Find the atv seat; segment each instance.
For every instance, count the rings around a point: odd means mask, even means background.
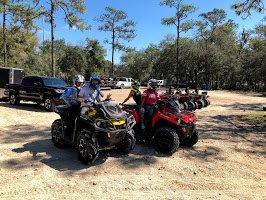
[[[132,109],[139,110],[140,108],[140,106],[136,104],[125,104],[123,105],[125,109],[127,109],[134,110]]]

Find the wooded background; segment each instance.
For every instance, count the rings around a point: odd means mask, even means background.
[[[195,20],[187,20],[188,16],[197,9],[192,5],[186,4],[181,0],[169,0],[157,1],[162,5],[176,10],[176,16],[162,16],[162,25],[177,27],[176,35],[168,35],[158,44],[151,44],[146,48],[138,51],[129,45],[125,46],[122,41],[130,41],[134,39],[137,33],[135,26],[136,22],[130,20],[125,12],[108,6],[102,13],[94,18],[99,24],[99,31],[105,31],[110,33],[110,40],[104,41],[111,45],[112,53],[112,61],[106,60],[106,50],[96,38],[87,38],[82,45],[69,45],[63,39],[57,40],[54,35],[55,19],[55,13],[61,9],[65,14],[65,22],[71,27],[75,27],[81,31],[90,29],[90,27],[82,17],[86,10],[84,0],[49,0],[45,6],[41,5],[39,1],[33,0],[32,2],[20,0],[0,0],[0,12],[3,17],[0,30],[0,41],[1,49],[0,66],[23,68],[28,75],[43,75],[56,76],[66,79],[77,73],[89,75],[90,74],[131,77],[145,83],[150,78],[165,79],[172,83],[188,83],[195,85],[208,84],[213,89],[233,89],[266,91],[266,17],[258,24],[254,30],[244,30],[239,34],[238,24],[228,18],[224,10],[217,8],[202,14]],[[263,1],[248,0],[231,6],[235,9],[236,13],[244,18],[251,14],[251,9],[263,13],[264,9]],[[38,28],[35,21],[44,16],[46,22],[50,24],[51,32],[51,39],[40,42],[37,35]],[[120,64],[113,63],[116,51],[123,51]],[[185,33],[189,30],[193,30],[195,36],[181,37],[179,33]]]

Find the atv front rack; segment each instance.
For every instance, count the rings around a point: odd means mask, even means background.
[[[108,119],[109,120],[103,119],[96,119],[94,123],[94,126],[97,131],[106,132],[114,133],[119,132],[128,131],[128,130],[133,128],[133,127],[136,123],[133,116],[129,116],[127,119],[127,121],[122,125],[114,125],[112,120]],[[105,125],[106,127],[104,128],[100,126]]]

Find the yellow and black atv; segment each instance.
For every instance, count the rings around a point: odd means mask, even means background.
[[[67,106],[57,106],[54,111],[59,114],[61,118],[54,121],[51,130],[52,140],[55,146],[61,148],[69,144],[75,146],[77,150],[79,159],[85,163],[94,162],[98,156],[99,151],[116,148],[120,150],[124,153],[129,153],[135,147],[135,140],[133,128],[135,121],[132,115],[128,114],[121,109],[118,104],[115,104],[110,101],[103,101],[105,102],[96,103],[86,106],[81,107],[79,114],[75,118],[73,123],[70,121],[73,120],[72,111],[71,112]]]

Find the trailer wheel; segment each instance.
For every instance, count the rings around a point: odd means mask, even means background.
[[[17,105],[20,103],[20,99],[16,96],[18,95],[12,94],[10,94],[9,99],[10,104],[13,105]]]

